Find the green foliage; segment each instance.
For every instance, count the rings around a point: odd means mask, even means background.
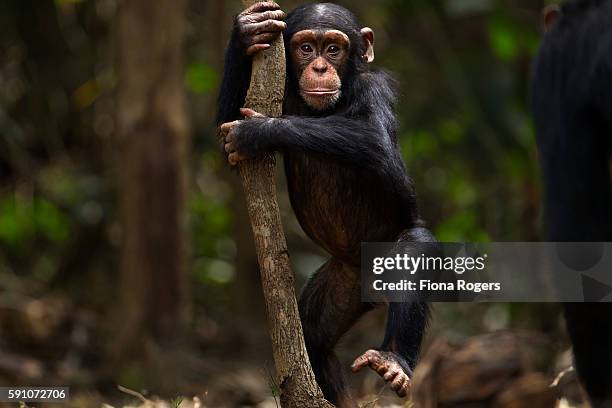
[[[30,217],[28,217],[24,211],[18,211],[14,198],[1,200],[0,203],[0,240],[11,247],[16,248],[23,244],[23,243],[33,232],[33,225]]]
[[[188,64],[185,77],[187,86],[190,91],[196,94],[208,94],[215,90],[219,80],[219,76],[216,70],[211,66],[202,62],[193,62]]]
[[[271,394],[274,398],[275,402],[278,407],[278,403],[277,398],[279,398],[281,394],[280,392],[280,388],[277,382],[273,373],[269,368],[269,367],[266,366],[264,367],[267,379],[268,385],[270,389]]]
[[[69,237],[72,221],[52,203],[45,199],[37,197],[30,199],[16,195],[12,197],[8,197],[0,200],[0,241],[15,250],[22,251],[32,244],[34,239],[38,237],[43,238],[55,244],[62,244]]]
[[[192,267],[192,274],[197,283],[208,286],[223,286],[232,282],[236,273],[234,263],[236,255],[236,245],[231,235],[233,224],[233,209],[229,201],[230,197],[225,194],[228,190],[228,185],[213,172],[222,170],[222,155],[213,150],[203,153],[199,177],[208,181],[207,190],[192,192],[189,197],[188,208],[190,214],[192,231],[192,243],[194,250],[194,257]]]
[[[214,200],[203,195],[194,193],[190,196],[188,208],[189,208],[191,215],[193,233],[192,236],[193,244],[199,254],[210,256],[217,256],[220,248],[218,242],[228,234],[232,219],[231,208],[227,208],[227,203]]]
[[[474,213],[467,210],[465,211],[458,212],[441,222],[435,230],[435,234],[439,241],[444,242],[489,242],[490,239],[487,233],[480,228],[481,224]]]
[[[492,49],[497,58],[505,62],[509,62],[513,61],[523,53],[530,56],[536,53],[539,43],[539,36],[537,31],[532,27],[526,27],[509,17],[508,13],[503,9],[501,9],[489,19],[487,30],[488,30],[489,42]]]
[[[70,233],[70,227],[71,223],[69,218],[64,215],[55,205],[43,199],[38,199],[34,201],[34,222],[37,231],[51,241],[57,243],[62,243],[67,239]]]
[[[504,61],[510,61],[515,59],[519,52],[520,47],[518,41],[519,40],[512,28],[512,26],[502,21],[494,20],[489,24],[489,35],[492,49],[497,57]]]

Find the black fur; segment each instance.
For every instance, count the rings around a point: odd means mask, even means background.
[[[217,125],[237,119],[240,117],[239,109],[243,106],[250,82],[252,62],[252,58],[246,55],[239,38],[239,32],[234,26],[231,36],[225,55],[223,77],[219,91],[217,116],[216,121]]]
[[[403,238],[428,241],[435,240],[418,218],[414,187],[400,155],[396,134],[398,125],[394,113],[396,84],[389,74],[382,71],[372,71],[361,57],[365,50],[360,34],[360,27],[354,15],[342,7],[328,3],[301,6],[288,14],[284,36],[287,48],[292,35],[302,29],[328,28],[341,30],[348,35],[351,43],[350,59],[342,77],[341,97],[333,108],[325,112],[317,112],[309,108],[300,97],[297,74],[289,69],[282,118],[250,118],[234,129],[237,151],[252,157],[262,152],[276,151],[283,152],[288,185],[292,206],[300,223],[307,234],[332,255],[332,259],[317,272],[305,288],[300,300],[300,309],[307,346],[316,377],[327,399],[334,403],[346,403],[348,395],[333,348],[344,333],[360,316],[373,307],[360,302],[359,279],[360,245],[362,241],[396,241]],[[407,373],[415,366],[429,310],[425,304],[397,304],[390,305],[383,349],[395,352],[402,357]],[[218,124],[240,118],[239,109],[244,102],[251,60],[246,57],[234,30],[226,55],[226,64],[219,102]],[[288,67],[293,67],[287,51]]]
[[[610,185],[610,143],[612,139],[612,0],[583,0],[566,3],[562,8],[560,18],[545,36],[534,66],[532,85],[532,107],[535,119],[545,191],[545,212],[549,240],[554,241],[612,241],[612,203]],[[612,396],[612,304],[574,304],[564,304],[567,328],[573,343],[577,371],[596,406]]]

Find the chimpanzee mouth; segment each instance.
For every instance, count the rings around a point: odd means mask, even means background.
[[[302,92],[310,96],[332,96],[338,94],[340,90],[338,89],[315,89],[311,90],[303,90]]]
[[[340,89],[335,89],[315,88],[317,89],[303,90],[302,89],[301,94],[302,98],[307,105],[311,108],[317,111],[323,111],[332,108],[337,102],[340,98],[341,93]]]

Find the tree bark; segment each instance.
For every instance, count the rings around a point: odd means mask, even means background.
[[[333,407],[324,397],[316,382],[306,351],[294,288],[294,277],[290,266],[287,247],[276,197],[275,174],[275,158],[273,154],[268,154],[240,163],[239,172],[244,189],[260,267],[268,320],[281,397],[281,403],[284,408],[301,407]],[[247,94],[245,106],[269,117],[279,117],[282,113],[286,69],[285,54],[281,35],[269,49],[254,56],[250,88]],[[255,0],[242,0],[245,8],[255,3]]]
[[[113,348],[118,356],[142,348],[143,340],[152,339],[157,343],[175,342],[187,321],[186,228],[185,205],[188,153],[188,126],[183,78],[183,41],[185,0],[126,0],[120,2],[118,18],[118,67],[119,85],[117,99],[117,144],[119,153],[118,178],[120,182],[119,196],[122,226],[122,243],[120,289],[120,317],[117,322]]]

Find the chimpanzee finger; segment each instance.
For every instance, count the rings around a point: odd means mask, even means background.
[[[369,365],[369,360],[368,358],[365,354],[360,356],[356,359],[354,361],[352,364],[351,369],[353,372],[357,372],[361,370],[363,368]]]
[[[241,12],[240,15],[243,15],[264,12],[262,11],[275,10],[280,9],[280,6],[276,3],[272,1],[265,1],[263,2],[259,2],[254,4]]]
[[[284,21],[269,19],[261,22],[245,24],[243,28],[243,32],[248,35],[267,33],[273,32],[277,33],[283,31],[287,26]]]
[[[285,18],[285,14],[282,10],[278,9],[279,10],[269,10],[262,12],[253,14],[249,16],[249,23],[257,23],[262,22],[268,20],[272,20],[281,21]]]
[[[265,116],[257,112],[252,109],[248,108],[240,108],[240,113],[244,116],[248,118],[258,117],[261,118],[265,117]]]
[[[238,162],[236,157],[236,153],[230,153],[228,156],[228,161],[230,165],[235,166],[237,163]]]
[[[233,143],[227,143],[224,145],[224,149],[227,154],[234,152],[235,150]]]
[[[239,162],[245,159],[245,157],[235,152],[228,154],[228,160],[230,165],[235,166]]]
[[[400,374],[401,375],[397,375],[393,381],[391,382],[390,387],[393,391],[397,391],[400,390],[404,383],[405,377],[404,375]]]
[[[249,7],[241,12],[236,16],[237,20],[243,24],[249,23],[257,20],[257,15],[269,10],[275,10],[281,7],[273,7],[272,3],[266,2],[259,2]]]
[[[253,55],[260,51],[270,48],[270,44],[254,44],[247,48],[246,54],[249,55]]]
[[[281,22],[285,17],[285,13],[281,10],[273,10],[271,11],[266,11],[261,13],[257,13],[241,15],[237,16],[237,21],[240,31],[244,35],[249,35],[253,33],[253,29],[258,28],[255,25],[269,20]]]
[[[372,367],[372,365],[370,365],[371,368],[375,368],[374,369],[380,376],[384,376],[384,374],[388,371],[388,367],[386,365],[382,364],[381,365]]]
[[[386,381],[390,381],[394,379],[397,375],[400,372],[396,369],[390,369],[383,375],[383,379]]]
[[[269,44],[280,34],[276,33],[267,32],[259,34],[252,36],[252,40],[254,44]]]
[[[404,380],[403,384],[401,386],[396,392],[399,397],[405,397],[407,394],[410,388],[410,379],[406,377]]]
[[[232,122],[227,122],[221,125],[220,127],[221,133],[222,131],[225,135],[226,134],[235,126],[240,122],[237,120]]]
[[[363,354],[356,359],[354,361],[351,367],[352,372],[357,372],[363,368],[369,365],[374,363],[374,361],[378,360],[378,355],[375,350],[368,350]]]
[[[273,41],[275,37],[278,37],[278,33],[261,33],[263,34],[258,34],[252,37],[253,45],[258,44],[268,44],[268,45]]]

